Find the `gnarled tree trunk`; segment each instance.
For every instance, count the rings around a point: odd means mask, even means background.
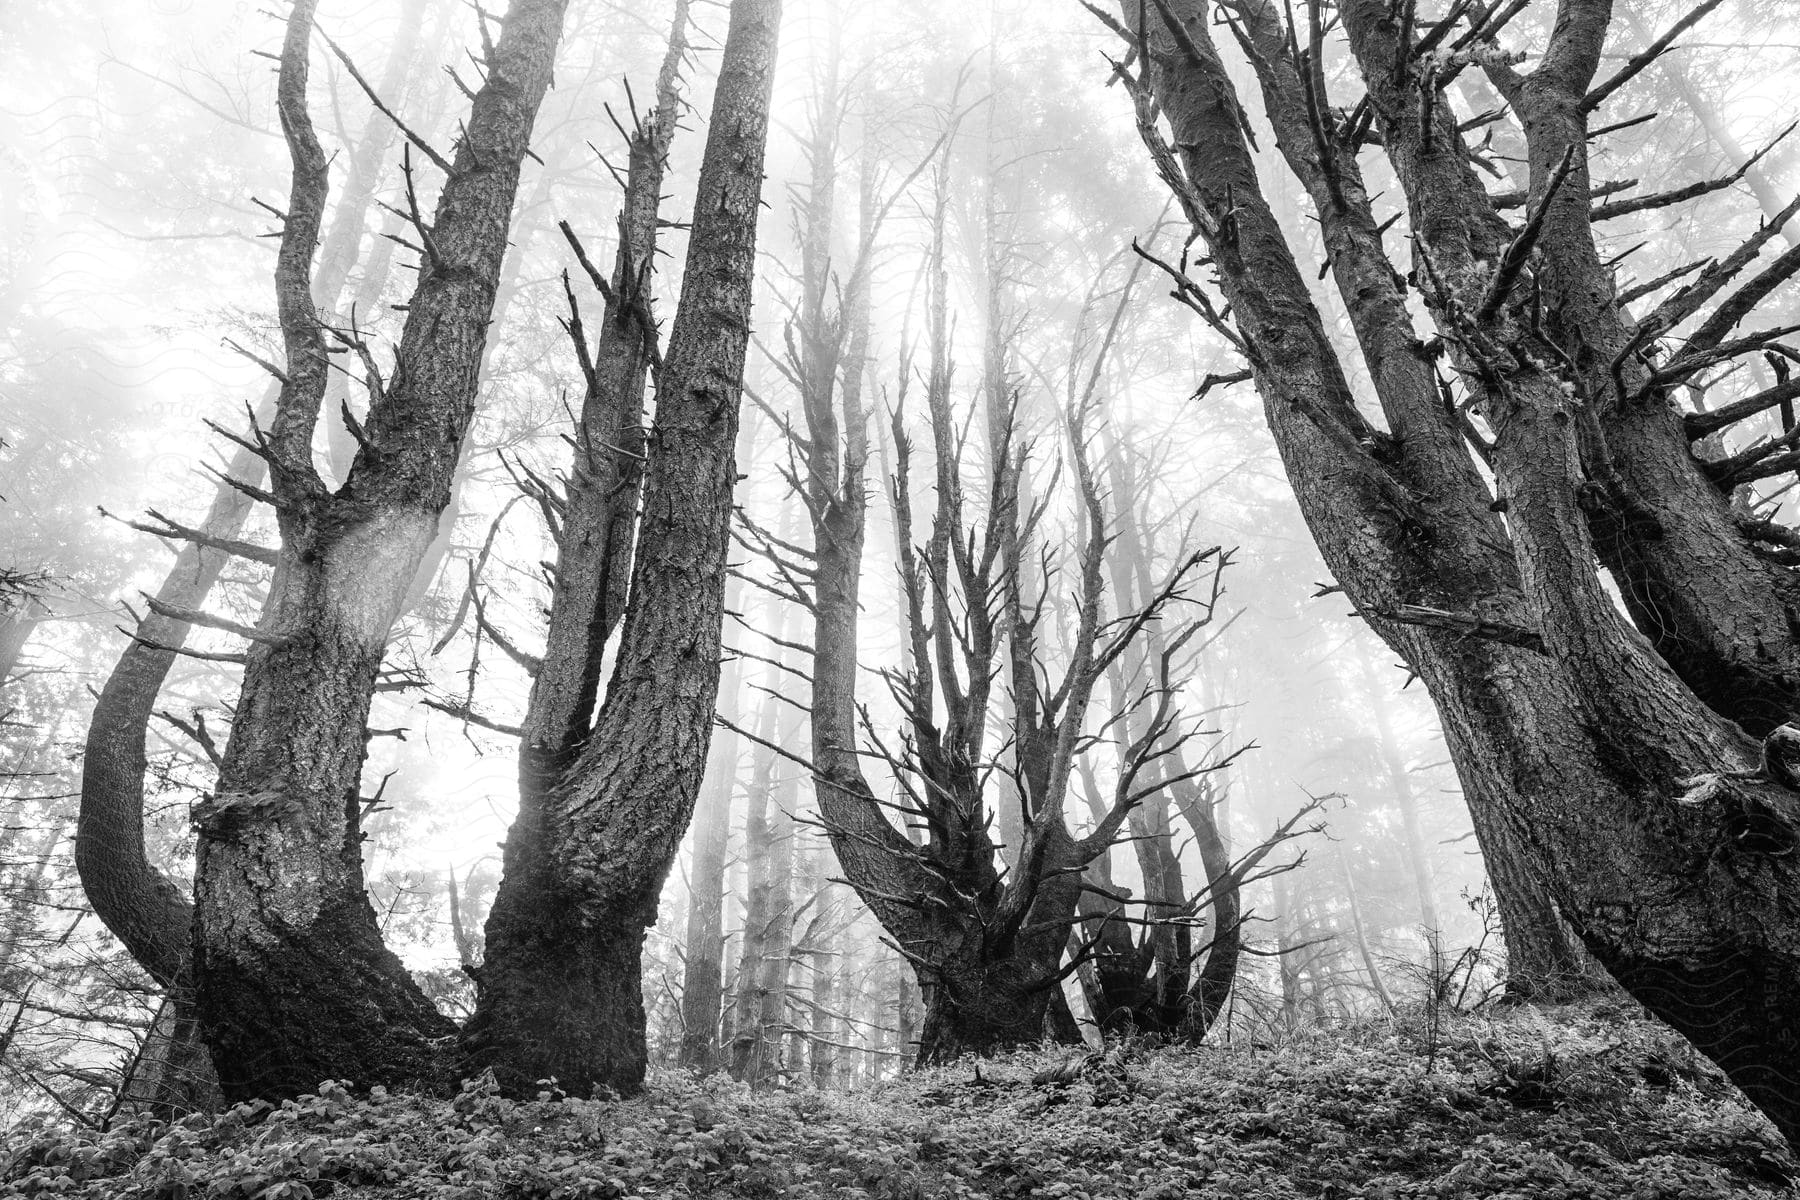
[[[1770,580],[1676,441],[1681,421],[1630,349],[1633,333],[1597,263],[1589,222],[1584,117],[1609,13],[1605,0],[1565,0],[1538,70],[1522,79],[1474,35],[1482,65],[1521,113],[1532,157],[1531,217],[1523,234],[1505,227],[1469,168],[1467,149],[1437,91],[1441,61],[1418,52],[1405,16],[1381,0],[1357,0],[1339,8],[1370,89],[1369,109],[1403,184],[1417,238],[1416,274],[1470,402],[1445,401],[1430,377],[1433,354],[1413,334],[1355,167],[1356,127],[1281,125],[1305,88],[1272,6],[1261,0],[1237,3],[1289,161],[1311,193],[1391,431],[1376,431],[1359,415],[1288,247],[1261,194],[1232,88],[1213,48],[1205,4],[1174,0],[1141,32],[1151,51],[1138,97],[1153,150],[1209,248],[1286,468],[1320,550],[1353,603],[1430,688],[1475,817],[1549,892],[1587,947],[1624,986],[1720,1064],[1791,1139],[1800,1134],[1800,1107],[1787,1083],[1800,1068],[1790,1000],[1800,982],[1800,876],[1784,851],[1800,839],[1800,796],[1756,765],[1756,747],[1730,719],[1769,720],[1766,704],[1786,705],[1792,635],[1784,616],[1786,580]],[[1596,553],[1615,568],[1634,615],[1660,604],[1669,623],[1641,634],[1622,621],[1591,564]],[[1491,461],[1497,490],[1488,491],[1465,445]],[[1768,639],[1761,658],[1726,627]],[[1491,444],[1464,416],[1473,407],[1495,432]],[[1173,130],[1172,147],[1153,132],[1157,106]]]
[[[576,747],[560,736],[592,701],[584,685],[558,693],[555,722],[535,694],[521,764],[521,809],[506,844],[504,877],[491,914],[476,1014],[463,1034],[467,1068],[492,1067],[507,1090],[524,1091],[553,1075],[574,1093],[605,1086],[627,1094],[641,1087],[647,1060],[640,960],[646,930],[654,921],[658,895],[692,813],[709,743],[718,683],[727,540],[736,472],[733,457],[754,270],[757,222],[780,5],[778,0],[734,0],[699,182],[681,301],[658,377],[655,427],[645,446],[642,513],[615,669],[590,734]],[[548,655],[543,670],[594,669],[602,645],[590,641],[576,665]],[[600,607],[562,610],[586,625]],[[557,581],[588,564],[560,562]]]
[[[172,1112],[215,1107],[220,1095],[209,1054],[200,1040],[190,970],[193,906],[187,894],[147,861],[143,825],[147,730],[160,690],[191,630],[191,623],[165,613],[200,610],[229,558],[272,564],[274,553],[240,538],[254,505],[250,494],[221,482],[199,527],[188,528],[154,514],[151,529],[183,543],[154,597],[164,612],[148,611],[107,678],[91,714],[84,753],[75,864],[94,912],[169,996],[153,1026],[127,1099]],[[381,159],[397,135],[386,115],[375,113],[352,154],[352,186],[337,204],[322,242],[314,293],[327,309],[335,306],[354,266]],[[423,0],[410,0],[383,76],[382,93],[391,97],[407,79],[417,45],[416,25]],[[229,478],[260,485],[264,463],[250,448],[238,448],[225,470]],[[269,420],[277,393],[273,390],[252,419],[260,425]]]
[[[371,373],[369,416],[354,429],[360,447],[345,483],[330,492],[317,472],[311,446],[327,381],[327,332],[318,315],[310,265],[325,197],[327,162],[307,114],[305,90],[313,4],[299,0],[289,22],[277,95],[295,172],[275,277],[286,356],[273,426],[251,437],[268,463],[281,538],[269,597],[255,631],[217,790],[194,810],[198,836],[194,965],[200,1019],[227,1098],[294,1095],[330,1078],[396,1085],[433,1076],[435,1041],[454,1032],[383,943],[362,880],[360,779],[369,706],[389,634],[447,503],[460,445],[474,413],[478,372],[518,181],[537,107],[548,85],[566,0],[517,0],[505,17],[453,161],[433,160],[447,172],[393,367],[385,383]],[[353,332],[333,337],[366,353]]]

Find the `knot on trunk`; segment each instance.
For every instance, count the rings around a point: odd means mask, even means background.
[[[1705,773],[1682,782],[1687,789],[1678,800],[1685,807],[1701,810],[1717,821],[1718,841],[1714,854],[1727,850],[1776,858],[1793,853],[1800,841],[1800,803],[1760,785],[1774,784],[1788,792],[1800,791],[1800,729],[1787,723],[1768,736],[1763,745],[1762,763],[1758,771]]]
[[[1766,737],[1762,745],[1761,774],[1771,781],[1792,791],[1800,791],[1800,728],[1790,722],[1779,726]]]

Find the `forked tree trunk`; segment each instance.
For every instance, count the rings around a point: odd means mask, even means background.
[[[194,1009],[190,971],[192,907],[189,897],[149,863],[144,849],[143,814],[147,730],[160,689],[190,631],[190,623],[152,611],[145,614],[102,689],[91,717],[83,759],[81,811],[75,861],[88,899],[103,922],[168,994],[128,1090],[128,1102],[171,1112],[215,1107],[220,1095]],[[254,562],[273,555],[239,539],[254,504],[247,493],[221,482],[199,527],[180,535],[183,544],[155,596],[165,610],[200,610],[224,566],[234,554]],[[353,151],[352,186],[336,205],[322,243],[315,292],[326,307],[335,306],[353,268],[380,161],[395,136],[390,119],[376,113]],[[420,0],[410,0],[383,76],[381,94],[391,97],[403,86],[413,63]],[[228,477],[260,485],[264,465],[257,455],[241,447],[228,462]],[[274,390],[254,418],[265,425],[274,409]]]
[[[194,810],[198,836],[194,965],[200,1017],[227,1098],[291,1096],[330,1078],[398,1085],[434,1076],[436,1041],[454,1032],[383,943],[362,879],[360,779],[369,707],[388,637],[447,503],[459,449],[473,415],[479,369],[520,171],[538,105],[548,85],[566,0],[518,0],[507,14],[445,182],[390,377],[373,398],[348,479],[335,493],[324,488],[310,449],[327,381],[327,342],[318,316],[310,265],[325,195],[327,162],[310,124],[305,95],[312,4],[301,0],[289,22],[278,91],[295,172],[275,278],[287,359],[274,423],[256,442],[268,460],[282,540],[270,593],[254,635],[216,792]]]
[[[641,522],[616,666],[591,733],[551,788],[534,744],[523,748],[521,809],[505,848],[505,874],[489,920],[477,1012],[463,1036],[466,1070],[490,1066],[508,1091],[526,1092],[551,1075],[577,1095],[602,1086],[629,1094],[641,1088],[647,1063],[640,956],[664,880],[690,819],[706,758],[717,695],[728,530],[736,472],[733,455],[750,309],[764,151],[780,9],[779,0],[734,0],[698,187],[682,296],[659,375],[655,428],[646,445]],[[556,725],[546,724],[550,749],[560,746]],[[584,695],[560,711],[578,714]]]
[[[1436,85],[1406,44],[1401,16],[1383,0],[1356,0],[1339,8],[1370,88],[1372,110],[1403,185],[1420,245],[1416,272],[1463,381],[1492,428],[1497,499],[1471,465],[1457,408],[1443,403],[1428,377],[1430,355],[1412,333],[1342,129],[1281,140],[1311,193],[1393,434],[1373,430],[1357,411],[1290,251],[1263,200],[1230,83],[1212,47],[1207,5],[1175,0],[1149,32],[1149,89],[1169,118],[1176,148],[1162,159],[1208,244],[1301,509],[1339,585],[1431,690],[1486,853],[1504,853],[1548,889],[1590,950],[1621,984],[1715,1059],[1791,1139],[1800,1136],[1800,1104],[1788,1082],[1800,1072],[1790,999],[1800,987],[1800,876],[1785,851],[1800,840],[1800,797],[1756,767],[1756,746],[1686,687],[1738,720],[1768,720],[1767,703],[1787,704],[1793,636],[1782,595],[1722,516],[1724,499],[1699,487],[1673,411],[1631,354],[1589,231],[1584,104],[1610,12],[1603,0],[1567,0],[1537,72],[1523,81],[1491,55],[1482,62],[1523,116],[1532,152],[1533,206],[1544,208],[1541,261],[1532,269],[1480,189],[1447,106],[1420,98]],[[1256,32],[1279,22],[1270,4],[1245,3],[1276,125],[1301,92],[1283,41]],[[1597,552],[1617,569],[1634,614],[1659,613],[1649,640],[1624,624],[1591,565]],[[1564,359],[1531,339],[1535,295]],[[1512,281],[1495,276],[1511,244],[1522,268]],[[1601,417],[1612,465],[1589,423]],[[1561,173],[1567,187],[1548,199],[1549,179]],[[1614,404],[1613,363],[1627,392]],[[1708,781],[1683,802],[1692,779]]]

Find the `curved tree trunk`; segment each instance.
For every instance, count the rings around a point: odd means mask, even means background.
[[[662,885],[691,815],[706,758],[717,692],[727,536],[736,473],[733,454],[754,273],[757,221],[780,5],[778,0],[734,0],[699,182],[682,297],[659,374],[656,421],[647,446],[641,525],[615,670],[590,736],[551,788],[530,740],[522,752],[520,813],[506,844],[505,874],[487,925],[488,956],[479,981],[478,1008],[462,1039],[467,1069],[492,1066],[505,1089],[524,1092],[551,1075],[577,1094],[599,1086],[630,1094],[642,1086],[647,1059],[640,954]]]
[[[1214,798],[1199,788],[1188,788],[1176,793],[1183,814],[1195,836],[1207,882],[1207,893],[1212,916],[1205,959],[1195,977],[1190,993],[1192,1000],[1184,1033],[1189,1042],[1197,1042],[1209,1032],[1224,1011],[1235,981],[1243,950],[1243,915],[1240,885],[1213,811]]]
[[[96,699],[84,749],[75,864],[87,897],[99,918],[170,997],[150,1034],[158,1044],[146,1047],[128,1097],[172,1111],[213,1108],[220,1096],[208,1053],[200,1042],[189,974],[193,911],[188,895],[148,862],[144,847],[143,812],[147,732],[158,695],[191,629],[191,623],[153,611],[146,613]],[[240,539],[254,502],[246,492],[221,482],[199,527],[189,530],[161,522],[183,544],[154,597],[164,610],[199,611],[231,556],[271,563],[275,555]],[[380,161],[395,137],[391,121],[379,112],[371,118],[353,153],[352,186],[337,204],[322,243],[315,291],[328,307],[336,303],[353,269]],[[411,71],[418,38],[413,31],[423,0],[409,0],[380,85],[383,96],[394,96]],[[259,486],[264,463],[251,449],[239,448],[225,469],[228,477]],[[254,416],[258,426],[268,423],[277,395],[273,388]]]
[[[444,184],[392,371],[376,388],[349,477],[335,493],[324,488],[310,449],[327,381],[327,348],[313,293],[311,261],[325,194],[327,163],[307,116],[305,93],[312,3],[300,0],[289,20],[278,97],[295,171],[275,277],[287,359],[274,425],[256,440],[269,465],[282,542],[268,599],[255,632],[216,793],[194,809],[198,835],[194,966],[200,1018],[227,1098],[294,1095],[330,1078],[397,1085],[433,1076],[435,1041],[454,1032],[383,943],[362,880],[360,779],[369,706],[390,631],[446,505],[461,443],[473,415],[478,373],[520,171],[538,105],[548,85],[566,0],[516,0],[506,17]]]
[[[1357,412],[1287,245],[1263,202],[1229,81],[1212,50],[1204,5],[1180,0],[1150,33],[1149,89],[1175,128],[1172,180],[1211,249],[1290,479],[1321,551],[1352,601],[1430,688],[1471,807],[1505,829],[1594,955],[1625,987],[1718,1062],[1791,1139],[1800,1134],[1800,1107],[1787,1083],[1800,1069],[1790,999],[1800,985],[1800,874],[1780,849],[1800,840],[1800,797],[1755,771],[1756,746],[1688,690],[1641,635],[1623,624],[1593,570],[1587,499],[1616,517],[1623,489],[1584,439],[1585,397],[1605,409],[1586,372],[1524,350],[1530,288],[1495,288],[1510,234],[1469,186],[1465,149],[1442,105],[1421,107],[1416,68],[1395,13],[1383,0],[1357,0],[1340,11],[1370,81],[1372,105],[1409,199],[1422,248],[1417,272],[1462,376],[1498,436],[1489,448],[1500,494],[1489,493],[1464,453],[1457,408],[1387,376],[1375,316],[1403,310],[1370,302],[1395,290],[1378,245],[1358,233],[1366,212],[1352,158],[1332,133],[1322,149],[1335,168],[1315,199],[1394,434],[1372,430]],[[1564,330],[1594,329],[1582,353],[1603,372],[1608,361],[1590,281],[1553,278],[1586,258],[1561,242],[1586,226],[1588,181],[1582,154],[1580,93],[1591,74],[1608,6],[1569,0],[1542,65],[1528,86],[1547,126],[1577,127],[1574,139],[1533,138],[1533,194],[1556,229],[1544,297],[1556,290]],[[1702,591],[1691,572],[1644,550],[1645,581],[1686,597]],[[1718,676],[1757,674],[1779,692],[1782,654],[1754,669],[1722,659]],[[1393,363],[1431,361],[1410,333],[1392,342]],[[1654,503],[1691,493],[1682,464]],[[1567,191],[1544,203],[1549,177],[1567,161]],[[1670,466],[1661,451],[1644,457],[1646,471]],[[1717,586],[1731,589],[1739,572],[1722,565]],[[1766,609],[1760,596],[1743,619],[1753,627]],[[1681,802],[1696,776],[1710,782]]]
[[[206,1110],[216,1106],[218,1091],[193,1012],[190,942],[194,909],[187,893],[149,862],[144,839],[144,799],[148,727],[161,688],[192,626],[153,611],[146,613],[103,686],[90,719],[83,757],[75,862],[88,904],[170,999],[151,1037],[169,1034],[178,1040],[157,1055],[198,1064],[194,1072],[165,1077],[184,1088],[152,1098],[160,1106]],[[182,547],[155,597],[170,608],[195,609],[203,603],[231,555],[223,549],[192,541]],[[247,495],[221,486],[199,530],[209,541],[228,542],[240,533],[253,504]],[[237,478],[255,477],[256,457],[240,450],[228,467]]]

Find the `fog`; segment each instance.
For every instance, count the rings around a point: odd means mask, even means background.
[[[1192,761],[1225,764],[1204,778],[1227,844],[1240,854],[1316,803],[1246,891],[1248,957],[1221,1036],[1252,1038],[1285,1020],[1355,1021],[1450,980],[1462,1000],[1499,992],[1504,960],[1496,907],[1430,695],[1356,614],[1312,544],[1250,382],[1201,383],[1243,369],[1228,341],[1174,297],[1159,265],[1201,253],[1138,140],[1131,100],[1111,76],[1118,38],[1079,3],[792,1],[783,21],[743,411],[721,714],[705,788],[724,789],[726,1007],[733,1003],[757,867],[746,852],[746,812],[756,792],[785,855],[794,996],[830,998],[847,1076],[891,1073],[905,1054],[905,964],[842,875],[819,823],[804,728],[806,623],[774,547],[805,540],[792,428],[804,425],[791,358],[803,301],[810,140],[825,99],[842,106],[830,261],[842,270],[858,253],[859,187],[889,206],[870,254],[869,339],[862,384],[872,450],[858,653],[870,783],[897,804],[904,787],[886,767],[908,736],[890,678],[912,665],[892,485],[903,442],[912,456],[913,543],[928,538],[935,482],[961,480],[971,523],[989,515],[995,396],[1015,406],[1025,502],[1040,506],[1025,573],[1046,677],[1072,661],[1086,524],[1074,444],[1134,472],[1135,488],[1097,468],[1112,511],[1133,510],[1158,580],[1195,552],[1220,550],[1161,623],[1211,617],[1184,649],[1173,693]],[[94,699],[171,561],[172,545],[146,529],[201,524],[247,416],[273,393],[265,360],[281,360],[272,275],[290,168],[273,95],[282,18],[237,0],[23,2],[0,16],[0,567],[28,586],[1,613],[8,672],[0,698],[0,872],[8,910],[0,1001],[24,1014],[13,1055],[75,1071],[111,1068],[133,1044],[156,995],[86,907],[71,860],[84,735]],[[525,168],[454,496],[388,646],[364,778],[367,883],[384,934],[439,1006],[459,1018],[474,1004],[469,978],[519,794],[517,734],[543,638],[555,544],[532,482],[564,477],[583,371],[565,329],[571,294],[592,323],[602,306],[557,223],[567,222],[595,264],[613,260],[625,131],[652,94],[672,6],[574,4]],[[318,300],[390,361],[417,269],[398,131],[351,75],[346,58],[422,143],[449,146],[480,74],[479,9],[447,0],[327,0],[319,6],[308,101],[331,167],[324,245],[343,247],[341,280]],[[1788,125],[1799,22],[1781,6],[1734,0],[1639,85],[1663,118],[1605,143],[1594,172],[1649,194],[1729,172]],[[162,691],[150,735],[146,819],[150,861],[179,881],[194,870],[190,807],[211,790],[237,695],[240,635],[199,627]],[[1637,281],[1727,249],[1800,183],[1792,142],[1782,142],[1727,188],[1691,205],[1650,209],[1609,225],[1605,244]],[[725,7],[696,6],[683,121],[671,154],[652,301],[665,330],[675,310]],[[693,831],[665,886],[644,967],[653,1059],[677,1054]],[[1352,373],[1365,370],[1312,219],[1257,105],[1250,106],[1265,184]],[[1099,686],[1067,817],[1076,834],[1090,830],[1117,777],[1122,678]],[[337,485],[358,447],[337,408],[367,411],[362,368],[340,354],[313,451],[323,478]],[[235,560],[204,605],[228,625],[254,626],[270,582],[264,565]],[[925,395],[940,354],[961,463],[946,467]],[[1139,861],[1123,841],[1105,856],[1114,886],[1143,894]],[[1502,123],[1486,143],[1495,173],[1521,170]],[[1001,755],[1013,693],[1002,681],[988,750]],[[273,511],[259,504],[242,538],[275,546]],[[413,151],[420,205],[430,209],[440,178]],[[1626,19],[1663,29],[1669,5],[1633,4]],[[1201,850],[1179,825],[1175,853],[1201,879]],[[1372,193],[1398,186],[1376,155],[1365,159]],[[1792,321],[1789,288],[1771,297],[1768,326]],[[1471,117],[1490,102],[1471,78],[1457,97]],[[1326,74],[1348,94],[1353,66],[1336,50]],[[1791,496],[1771,481],[1764,516],[1790,512]],[[1253,75],[1233,60],[1241,94],[1258,95]],[[934,344],[933,296],[947,321]],[[1083,1017],[1080,980],[1063,985]]]

